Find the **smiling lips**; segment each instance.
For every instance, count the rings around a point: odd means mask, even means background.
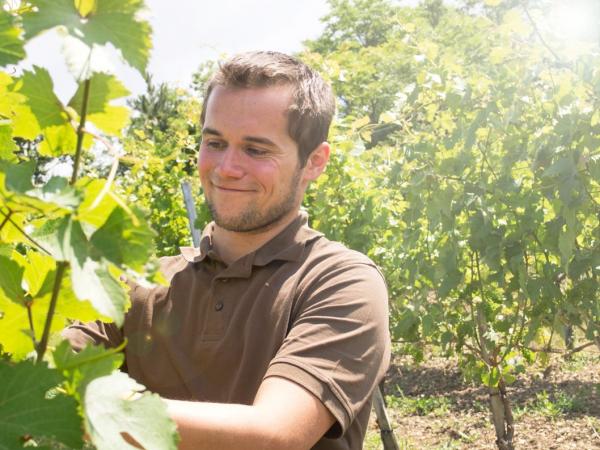
[[[253,192],[253,190],[249,189],[241,189],[232,187],[228,187],[214,184],[212,185],[217,189],[221,191],[230,192],[240,192],[238,193],[245,192]]]

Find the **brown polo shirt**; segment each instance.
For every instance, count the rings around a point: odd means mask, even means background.
[[[228,403],[252,404],[259,386],[265,377],[278,376],[296,382],[319,398],[338,421],[313,448],[318,449],[361,449],[371,408],[371,393],[386,371],[390,353],[387,294],[384,280],[377,268],[367,257],[328,239],[308,227],[306,214],[300,213],[297,219],[278,235],[257,250],[226,267],[212,249],[212,224],[205,228],[199,249],[182,249],[182,255],[162,259],[162,269],[170,283],[169,287],[133,287],[130,293],[132,304],[121,331],[111,324],[75,324],[63,332],[77,350],[90,341],[111,346],[119,345],[125,335],[129,341],[125,351],[127,368],[130,375],[149,389],[167,398]]]

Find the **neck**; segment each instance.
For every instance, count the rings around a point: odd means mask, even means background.
[[[213,235],[213,245],[216,251],[225,264],[229,265],[243,256],[256,250],[279,233],[293,221],[297,217],[298,211],[296,210],[291,212],[276,223],[269,227],[263,230],[244,232],[238,232],[227,230],[215,224]]]

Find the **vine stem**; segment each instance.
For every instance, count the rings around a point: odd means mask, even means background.
[[[11,214],[12,216],[13,211],[9,209],[8,212],[8,214],[6,214],[4,219],[0,225],[0,231],[3,229],[6,224],[10,220]]]
[[[51,299],[47,314],[41,339],[37,348],[37,363],[42,362],[47,346],[52,322],[56,307],[61,286],[62,279],[68,264],[65,260],[57,263],[57,267]]]
[[[59,261],[57,265],[52,295],[48,309],[42,335],[37,348],[37,363],[41,363],[46,351],[51,328],[52,321],[54,316],[63,278],[66,270],[69,264],[67,261]],[[84,83],[84,88],[82,105],[79,125],[77,131],[77,139],[76,152],[74,160],[73,172],[69,184],[74,185],[77,180],[83,145],[83,140],[85,132],[85,127],[91,82],[88,78]]]
[[[85,126],[88,104],[91,81],[92,80],[88,79],[84,81],[84,86],[83,99],[79,125],[77,131],[77,139],[76,154],[75,154],[73,170],[70,182],[71,186],[76,182],[78,175],[83,145],[83,140],[85,132]]]
[[[29,326],[30,328],[32,341],[34,348],[37,348],[37,343],[35,337],[35,329],[33,320],[32,309],[31,310],[32,305],[32,301],[28,300],[25,304],[25,305],[27,309]]]
[[[18,231],[33,244],[40,250],[50,256],[50,252],[47,250],[40,244],[25,232],[18,224],[14,222],[12,218],[10,217],[13,212],[10,209],[8,215],[1,211],[0,212],[5,217],[4,221],[6,221],[10,222],[14,228]]]
[[[474,310],[476,309],[473,303],[473,299],[472,295],[469,295],[469,300],[470,312],[471,320],[473,324],[473,330],[476,342],[480,352],[474,352],[476,355],[481,357],[483,354],[483,345],[480,337]],[[474,283],[474,255],[475,254],[471,253],[470,258],[470,269],[471,283]]]
[[[553,50],[551,46],[548,45],[538,28],[536,23],[532,17],[526,5],[527,4],[523,4],[523,8],[526,15],[536,34],[540,40],[543,46],[551,53],[558,63],[562,63],[560,56]]]

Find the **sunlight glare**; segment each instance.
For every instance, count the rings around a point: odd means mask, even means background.
[[[574,0],[570,1],[560,0],[556,0],[551,10],[549,16],[549,20],[552,32],[557,39],[567,41],[564,43],[574,43],[577,41],[586,41],[593,40],[598,38],[599,12],[598,2],[589,0]]]

